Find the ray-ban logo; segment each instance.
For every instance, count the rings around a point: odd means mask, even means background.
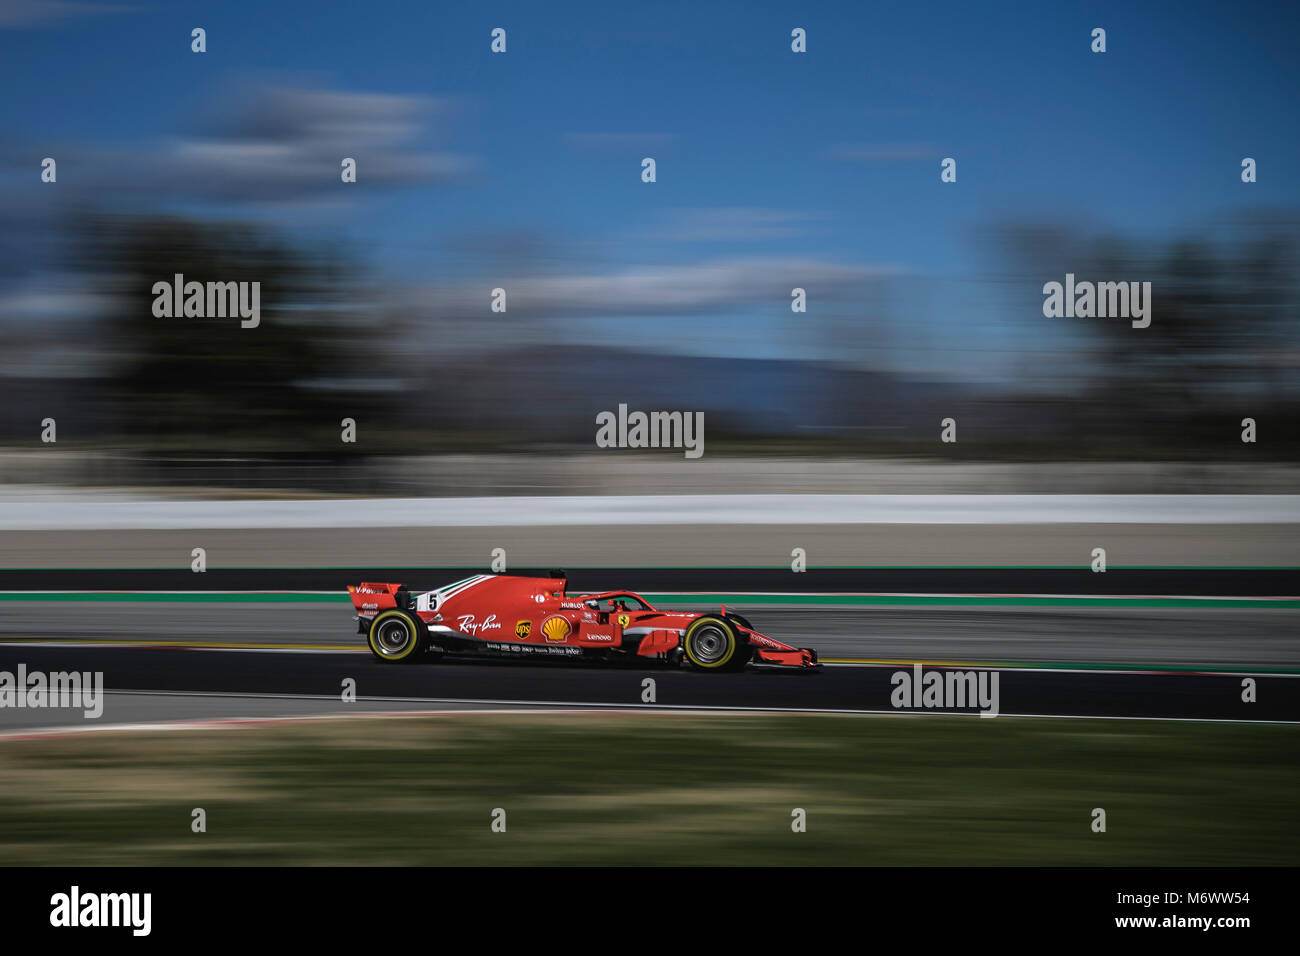
[[[260,281],[216,282],[185,281],[183,274],[176,273],[171,283],[161,279],[152,286],[154,296],[153,315],[159,318],[183,317],[206,318],[240,317],[240,328],[256,328],[260,323]]]

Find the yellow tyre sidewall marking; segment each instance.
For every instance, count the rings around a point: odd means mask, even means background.
[[[389,610],[380,614],[373,620],[368,633],[368,641],[372,650],[378,656],[383,659],[393,661],[402,660],[411,655],[419,643],[418,633],[412,631],[410,641],[405,651],[398,654],[390,654],[382,652],[376,645],[376,640],[380,624],[387,619],[395,617],[400,618],[406,625],[408,630],[412,627],[410,618],[404,612],[397,610]]]
[[[706,617],[693,622],[688,628],[683,643],[686,655],[694,665],[706,669],[718,669],[730,662],[737,650],[737,639],[731,627],[723,620],[718,618]],[[691,650],[691,638],[696,629],[708,623],[718,624],[727,636],[730,645],[728,654],[719,661],[712,663],[704,663],[697,660]]]

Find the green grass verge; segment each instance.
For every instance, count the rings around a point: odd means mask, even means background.
[[[1294,865],[1300,858],[1294,796],[1300,786],[1300,728],[1272,725],[903,717],[628,715],[454,716],[313,722],[219,731],[119,734],[0,742],[0,864],[469,864],[820,864]],[[1096,806],[1107,812],[1107,833],[1093,833],[1090,824]],[[191,833],[191,810],[207,812],[207,833]],[[791,832],[792,809],[807,811],[807,833]],[[491,832],[493,808],[506,809],[507,832]]]

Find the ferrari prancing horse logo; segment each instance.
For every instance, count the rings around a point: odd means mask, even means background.
[[[620,628],[626,628],[630,622],[630,615],[622,614],[617,616],[617,621]]]
[[[521,620],[516,623],[515,632],[516,636],[521,640],[527,639],[531,631],[531,620]]]

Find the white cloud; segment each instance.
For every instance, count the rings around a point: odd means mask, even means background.
[[[355,197],[340,183],[341,161],[345,156],[357,160],[359,183],[368,186],[452,181],[473,167],[469,157],[448,152],[433,152],[417,147],[434,118],[449,112],[449,101],[407,95],[341,92],[278,87],[234,88],[224,118],[199,131],[148,145],[116,150],[74,148],[88,174],[61,189],[84,188],[88,196],[144,195],[159,199],[278,204]],[[9,150],[12,163],[19,160],[18,150]]]
[[[777,257],[748,257],[697,264],[635,267],[611,273],[528,276],[513,280],[506,276],[476,284],[407,291],[405,303],[417,311],[448,316],[487,311],[489,289],[497,285],[507,290],[509,313],[531,316],[628,315],[729,311],[741,306],[765,302],[788,306],[792,287],[812,288],[823,301],[852,297],[856,290],[899,272],[888,266],[844,265],[805,258]]]

